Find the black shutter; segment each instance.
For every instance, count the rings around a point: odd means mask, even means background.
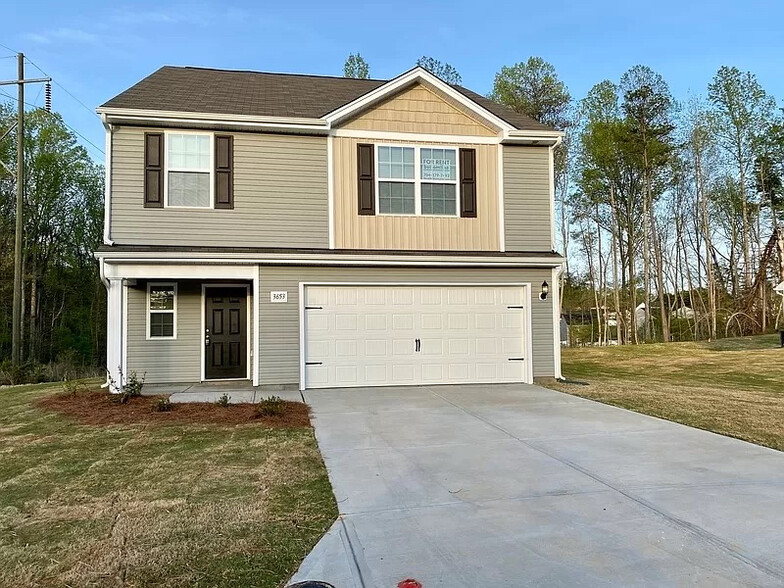
[[[233,190],[233,136],[229,135],[215,135],[215,202],[214,204],[216,209],[233,209],[234,205]]]
[[[158,208],[163,207],[163,187],[164,183],[163,176],[163,133],[145,133],[144,138],[144,164],[145,168],[144,185],[144,207]]]
[[[476,153],[475,149],[460,149],[460,187],[461,217],[473,218],[477,218],[476,172]]]
[[[358,213],[361,215],[375,215],[375,195],[374,191],[375,187],[374,172],[374,144],[357,144],[357,151],[358,194]]]

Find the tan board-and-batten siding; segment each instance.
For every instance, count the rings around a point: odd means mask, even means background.
[[[261,266],[259,270],[260,286],[259,335],[259,380],[261,385],[299,384],[299,345],[300,341],[299,306],[299,282],[346,283],[421,283],[425,284],[460,283],[531,283],[532,298],[531,307],[532,322],[533,370],[534,377],[550,377],[554,375],[553,297],[541,302],[537,297],[542,281],[552,281],[551,269],[543,269],[395,268],[336,268],[289,266]],[[270,303],[270,291],[288,291],[288,300],[286,304]]]
[[[553,224],[550,185],[550,149],[545,147],[512,146],[504,145],[503,150],[503,165],[505,244],[507,251],[549,251],[553,249]]]
[[[325,248],[329,246],[329,234],[327,183],[327,146],[325,137],[253,133],[232,133],[234,137],[234,210],[159,208],[144,208],[144,132],[161,130],[119,126],[113,135],[111,186],[111,237],[117,244],[137,244],[280,247]]]
[[[483,144],[456,144],[433,142],[399,141],[334,137],[333,142],[335,247],[351,249],[433,250],[496,251],[500,250],[497,172],[498,146]],[[477,183],[477,218],[448,217],[444,216],[359,215],[357,197],[357,143],[445,146],[476,149]]]

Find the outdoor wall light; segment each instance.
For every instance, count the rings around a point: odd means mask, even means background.
[[[547,282],[548,281],[544,281],[541,286],[541,292],[539,296],[540,300],[546,300],[548,296],[549,292],[549,286]]]

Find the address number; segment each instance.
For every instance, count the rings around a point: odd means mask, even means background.
[[[277,303],[283,303],[287,302],[287,291],[270,291],[270,302]]]

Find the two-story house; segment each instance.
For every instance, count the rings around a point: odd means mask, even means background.
[[[98,108],[106,129],[107,181],[104,245],[96,252],[108,293],[108,369],[114,380],[135,371],[154,383],[242,379],[264,387],[293,386],[304,388],[459,383],[531,382],[534,377],[560,377],[558,277],[563,258],[554,252],[553,151],[562,134],[462,87],[448,84],[419,67],[388,81],[165,66]]]

